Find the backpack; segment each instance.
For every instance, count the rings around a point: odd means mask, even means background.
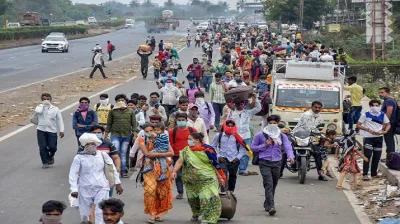
[[[175,127],[173,130],[172,140],[173,144],[175,144],[176,136],[178,128],[179,127]],[[187,127],[189,128],[190,135],[191,134],[194,132],[194,129],[191,127]]]
[[[388,158],[386,162],[387,167],[390,169],[392,169],[400,171],[400,153],[396,152],[391,152],[388,156]]]
[[[95,109],[96,113],[98,110],[98,109],[101,104],[102,103],[97,103]],[[111,111],[114,107],[114,105],[111,105]]]
[[[114,51],[115,51],[115,45],[112,44],[111,46],[111,50]]]

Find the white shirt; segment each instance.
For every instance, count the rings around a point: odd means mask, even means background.
[[[312,51],[309,55],[310,57],[319,59],[321,54],[320,53],[318,50],[316,50]]]
[[[38,121],[37,130],[43,131],[46,132],[57,133],[57,131],[62,132],[64,132],[64,125],[61,113],[58,107],[51,105],[48,107],[41,104],[36,107],[35,112],[38,116]]]
[[[321,123],[321,119],[319,114],[315,114],[312,110],[309,110],[302,114],[302,115],[299,121],[293,131],[296,131],[294,130],[301,127],[309,131],[310,131],[314,129]]]
[[[161,92],[162,104],[167,105],[175,105],[178,103],[179,99],[180,96],[182,95],[179,89],[173,86],[171,87],[164,86],[166,87],[161,88],[160,90]]]
[[[162,105],[159,105],[158,109],[159,113],[158,115],[161,116],[161,120],[162,122],[166,122],[167,120],[167,115],[165,109]],[[152,111],[156,108],[153,106],[149,105],[149,110],[146,111],[145,116],[146,121],[150,122],[150,116],[152,116],[156,114]]]
[[[144,125],[146,121],[144,115],[145,114],[141,111],[135,115],[136,119],[137,122],[139,126]]]
[[[96,53],[94,60],[96,66],[97,65],[102,65],[102,53],[98,53],[100,52]]]
[[[227,120],[232,120],[235,122],[237,129],[239,135],[244,139],[249,139],[251,138],[250,127],[250,122],[252,118],[256,113],[260,112],[262,108],[259,100],[257,98],[255,105],[255,107],[249,110],[243,109],[245,110],[240,111],[236,110],[231,111],[228,115]]]
[[[330,55],[325,53],[325,54],[320,57],[321,60],[324,61],[329,61],[327,62],[331,61],[334,61],[334,58]]]
[[[107,153],[101,152],[96,152],[96,155],[83,155],[79,154],[75,156],[71,166],[69,174],[69,178],[70,188],[71,192],[79,192],[80,196],[87,197],[94,197],[100,189],[105,189],[109,190],[109,183],[105,176],[104,169],[105,163],[113,165],[114,169],[114,180],[116,185],[121,183],[118,173],[112,160]]]
[[[383,126],[384,125],[374,122],[373,122],[371,118],[367,118],[365,112],[364,115],[363,113],[358,121],[358,122],[362,123],[364,127],[366,127],[373,131],[378,132],[382,130]],[[384,136],[382,135],[374,135],[368,132],[363,130],[363,136],[366,138],[377,137]],[[386,124],[390,123],[390,122],[386,114],[385,113],[383,123]],[[377,116],[378,116],[383,112],[376,114],[370,111],[369,111],[372,115]]]
[[[187,124],[188,127],[191,127],[197,130],[197,132],[202,133],[204,135],[204,139],[203,140],[205,144],[209,144],[209,139],[207,131],[207,128],[204,121],[201,117],[198,117],[194,123],[191,119],[188,119]]]

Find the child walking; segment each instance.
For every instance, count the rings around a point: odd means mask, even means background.
[[[169,140],[168,136],[165,132],[165,126],[163,123],[159,123],[154,125],[154,130],[156,137],[154,143],[154,151],[158,153],[164,153],[168,152],[169,146]],[[160,163],[161,169],[161,174],[157,181],[160,182],[165,180],[169,178],[167,177],[166,173],[168,168],[166,158],[156,158],[155,160]],[[152,166],[148,165],[143,169],[142,173],[144,174],[149,172],[153,170]],[[145,160],[150,162],[150,158],[146,158]]]
[[[335,130],[328,130],[326,134],[327,139],[325,141],[323,147],[324,150],[321,151],[321,160],[323,163],[321,170],[322,173],[323,171],[323,174],[331,178],[333,178],[333,176],[330,172],[330,163],[327,158],[328,158],[328,155],[331,150],[331,149],[335,149],[335,153],[337,151],[339,147],[338,143],[334,141],[336,137],[337,134]]]

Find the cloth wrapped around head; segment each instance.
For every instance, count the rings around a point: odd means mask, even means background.
[[[97,146],[101,145],[102,143],[102,141],[94,134],[88,133],[84,133],[84,134],[80,136],[79,140],[82,146],[86,146],[89,143],[93,143]]]

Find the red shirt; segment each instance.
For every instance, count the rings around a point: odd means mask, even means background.
[[[107,46],[107,51],[110,52],[112,48],[112,44],[110,42]]]
[[[177,129],[176,134],[174,140],[174,134],[173,136],[174,129],[169,129],[168,133],[169,135],[169,139],[172,149],[173,147],[174,152],[174,156],[179,156],[179,152],[183,149],[188,146],[188,136],[190,135],[190,131],[188,127],[184,128],[186,129],[178,128]],[[197,132],[197,130],[193,128],[193,132]]]

